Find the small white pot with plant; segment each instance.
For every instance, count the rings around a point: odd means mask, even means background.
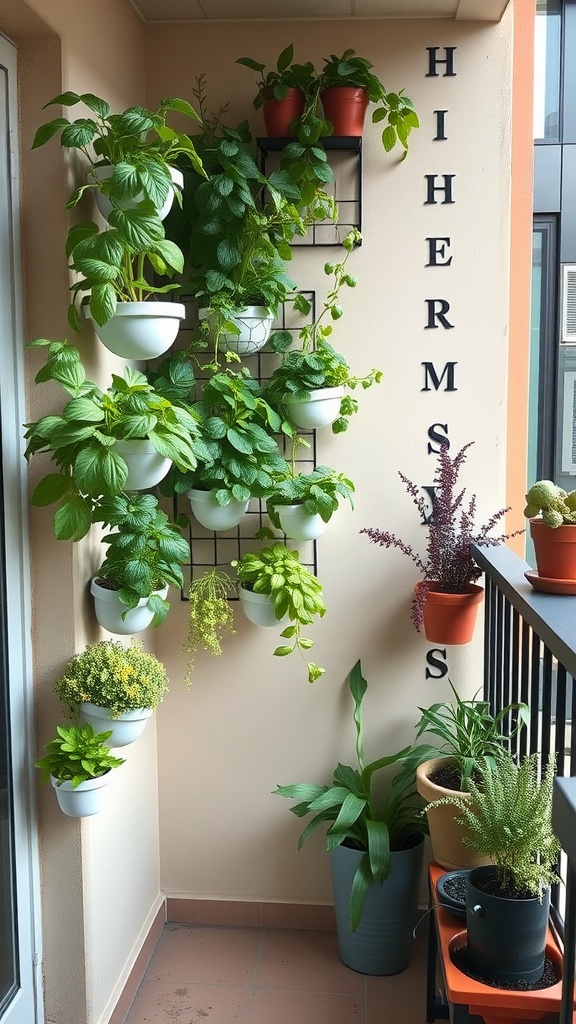
[[[106,742],[110,735],[108,731],[95,735],[91,724],[69,727],[57,726],[56,735],[45,747],[45,756],[36,762],[36,767],[42,770],[42,781],[51,780],[62,812],[70,816],[77,817],[92,816],[103,808],[104,788],[110,780],[110,771],[123,764],[124,760],[111,755]]]

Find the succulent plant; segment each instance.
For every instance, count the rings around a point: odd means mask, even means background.
[[[524,510],[525,517],[532,518],[542,513],[542,521],[549,527],[554,529],[565,524],[576,524],[576,490],[568,492],[548,480],[538,481],[531,487],[526,495],[527,504]]]

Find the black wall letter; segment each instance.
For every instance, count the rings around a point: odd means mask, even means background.
[[[425,266],[450,266],[452,262],[452,256],[446,259],[446,248],[450,247],[451,241],[450,237],[444,236],[435,236],[427,238],[429,252],[428,255],[428,262]]]
[[[457,47],[445,47],[444,51],[446,55],[444,59],[437,56],[440,47],[427,47],[429,59],[428,62],[428,71],[425,77],[440,77],[436,69],[438,64],[443,64],[447,67],[443,74],[443,77],[455,77],[456,73],[454,70],[454,52]]]
[[[436,134],[433,139],[433,141],[446,141],[447,137],[445,133],[445,116],[449,111],[446,109],[438,109],[433,111],[436,116]]]
[[[429,525],[433,521],[434,513],[434,503],[436,488],[434,485],[425,485],[421,488],[429,497],[431,509],[428,515],[423,516],[422,521],[422,525]]]
[[[439,454],[440,448],[434,448],[432,442],[444,447],[448,450],[450,449],[450,443],[448,437],[448,424],[434,423],[428,428],[428,436],[430,440],[427,446],[427,450],[428,454]],[[441,428],[441,433],[435,428]]]
[[[446,315],[450,309],[450,304],[447,300],[441,299],[425,299],[428,309],[428,319],[425,329],[438,329],[440,323],[446,329],[452,329],[455,325],[449,322]],[[439,309],[435,310],[438,303]],[[439,323],[435,323],[436,319]]]
[[[427,182],[427,197],[424,205],[434,204],[438,203],[435,197],[435,192],[444,192],[444,197],[441,204],[452,204],[455,202],[452,196],[452,182],[456,174],[446,174],[442,175],[426,174],[425,178]],[[444,184],[439,186],[435,184],[436,179],[441,177],[443,178]]]
[[[425,677],[427,679],[441,679],[448,673],[448,667],[446,661],[446,649],[432,649],[427,652],[426,659],[427,665]],[[432,672],[431,668],[438,670],[437,672]]]
[[[439,378],[432,362],[424,362],[421,364],[425,369],[425,386],[420,390],[426,392],[432,390],[429,384],[429,379],[432,383],[434,390],[438,391],[443,380],[446,376],[446,387],[443,389],[447,392],[455,392],[457,389],[454,383],[456,362],[450,362],[446,363],[440,377]]]

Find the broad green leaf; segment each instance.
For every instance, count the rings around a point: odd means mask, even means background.
[[[250,442],[243,433],[242,435],[232,427],[227,430],[226,435],[228,440],[233,447],[238,451],[245,454],[252,454],[253,448]]]
[[[98,130],[96,123],[89,119],[79,119],[62,128],[61,139],[61,143],[64,148],[85,148],[91,142]]]
[[[152,203],[140,203],[137,208],[125,210],[114,209],[109,217],[109,223],[118,230],[121,235],[135,251],[143,251],[151,245],[165,236],[162,224],[158,217],[152,210]]]
[[[103,119],[107,118],[110,112],[110,106],[106,101],[90,93],[83,93],[80,98],[85,104],[101,118]]]
[[[71,490],[73,483],[70,477],[60,474],[48,474],[39,483],[34,490],[30,499],[32,504],[36,506],[46,506],[62,498]]]
[[[117,301],[115,290],[110,282],[105,282],[94,285],[91,290],[90,301],[90,311],[94,319],[99,326],[102,326],[108,322],[115,313]]]
[[[58,132],[69,124],[67,118],[57,118],[39,127],[36,131],[31,149],[38,148],[42,146]]]
[[[63,501],[60,507],[54,513],[54,527],[55,535],[58,540],[66,540],[79,541],[89,532],[92,522],[90,508],[85,499],[78,495],[73,495]]]

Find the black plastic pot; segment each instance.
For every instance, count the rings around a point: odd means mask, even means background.
[[[483,880],[494,876],[497,870],[492,866],[473,869],[468,876],[466,915],[468,935],[468,963],[472,972],[487,979],[504,983],[521,981],[534,982],[541,977],[544,967],[546,938],[549,912],[550,892],[546,890],[540,903],[539,898],[523,899],[502,898],[485,892],[478,886]]]
[[[436,888],[439,901],[443,908],[458,917],[462,918],[466,918],[466,897],[465,892],[462,900],[457,899],[447,891],[447,886],[452,880],[456,880],[461,878],[466,879],[470,872],[470,869],[462,869],[448,872],[439,877],[436,884]]]

